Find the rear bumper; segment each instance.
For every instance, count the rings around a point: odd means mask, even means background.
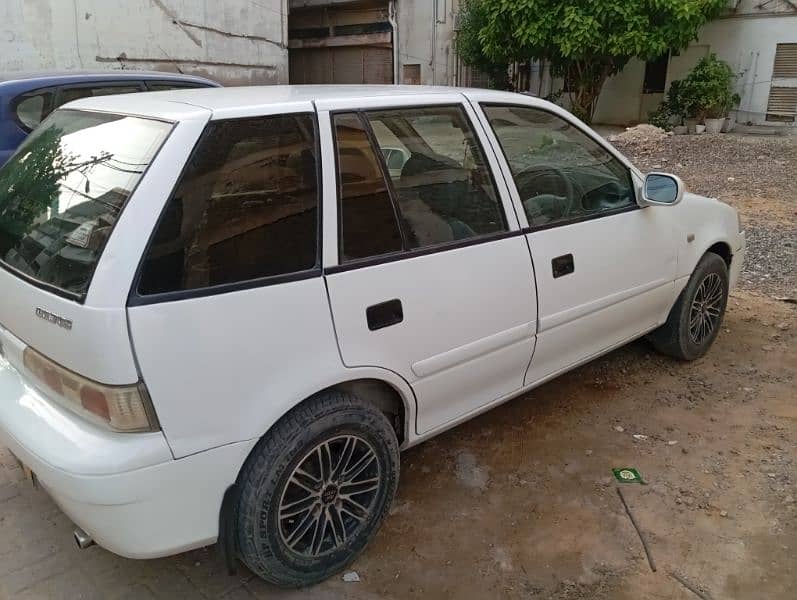
[[[140,434],[116,434],[103,431],[54,405],[28,385],[12,364],[16,350],[14,338],[0,329],[6,357],[0,356],[0,441],[28,468],[63,511],[101,546],[117,554],[131,558],[153,558],[172,554],[215,542],[218,534],[219,511],[225,490],[233,483],[242,464],[256,440],[224,446],[177,460],[173,458],[162,433]]]
[[[732,258],[729,275],[729,285],[730,289],[734,288],[737,285],[742,268],[744,263],[746,251],[746,238],[744,232],[740,232],[739,237],[740,243],[738,248],[733,250],[732,254]]]

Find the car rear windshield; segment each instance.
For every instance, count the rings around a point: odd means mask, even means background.
[[[7,268],[66,296],[81,299],[85,296],[96,265],[123,207],[152,159],[170,132],[171,124],[155,120],[121,115],[61,109],[53,113],[26,140],[16,153],[0,170],[0,263]]]

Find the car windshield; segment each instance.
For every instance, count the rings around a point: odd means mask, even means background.
[[[0,263],[11,270],[74,298],[84,298],[95,267],[123,207],[151,160],[170,132],[171,125],[160,121],[130,116],[61,109],[53,113],[27,139],[15,154],[0,170]]]

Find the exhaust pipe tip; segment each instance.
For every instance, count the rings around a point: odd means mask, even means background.
[[[73,536],[77,545],[81,549],[85,549],[95,544],[95,543],[92,537],[80,528],[76,527],[73,533]]]

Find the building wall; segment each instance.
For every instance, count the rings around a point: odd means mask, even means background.
[[[672,56],[668,66],[667,87],[672,80],[683,78],[700,58],[712,52],[727,62],[739,76],[735,84],[735,90],[742,97],[737,117],[739,121],[766,124],[766,110],[772,78],[776,45],[785,42],[797,42],[797,2],[774,0],[765,3],[760,0],[731,0],[729,10],[721,17],[703,26],[696,41],[676,56]],[[656,108],[663,95],[642,93],[645,69],[644,61],[631,60],[624,70],[607,81],[598,103],[594,120],[598,123],[624,125],[645,121],[649,113]],[[561,89],[562,80],[556,80],[544,87],[544,91]],[[562,98],[562,103],[567,105],[566,93]],[[788,82],[783,85],[797,85]]]
[[[724,19],[709,24],[702,31],[700,41],[710,47],[711,52],[716,52],[719,57],[727,61],[739,76],[736,82],[736,90],[741,97],[737,118],[741,122],[750,121],[757,124],[765,124],[766,110],[772,79],[776,47],[777,43],[789,42],[797,43],[797,14],[790,16]],[[797,81],[791,81],[790,86],[797,86]]]
[[[0,71],[70,69],[149,69],[202,75],[226,84],[287,83],[287,0],[226,0],[219,2],[198,2],[192,0],[14,0],[1,0],[0,5]]]
[[[420,65],[420,83],[426,85],[456,85],[455,67],[456,63],[454,20],[459,4],[458,0],[394,0],[397,26],[398,56],[398,70],[397,83],[405,83],[404,74],[414,69],[405,70],[403,65]]]
[[[457,83],[457,64],[455,52],[455,16],[459,8],[459,0],[289,0],[291,29],[308,26],[309,22],[304,15],[320,16],[319,10],[306,10],[330,8],[330,12],[352,15],[352,19],[362,12],[362,21],[369,21],[363,14],[376,8],[381,11],[385,11],[393,27],[391,44],[394,54],[394,82],[429,85],[453,85]]]

